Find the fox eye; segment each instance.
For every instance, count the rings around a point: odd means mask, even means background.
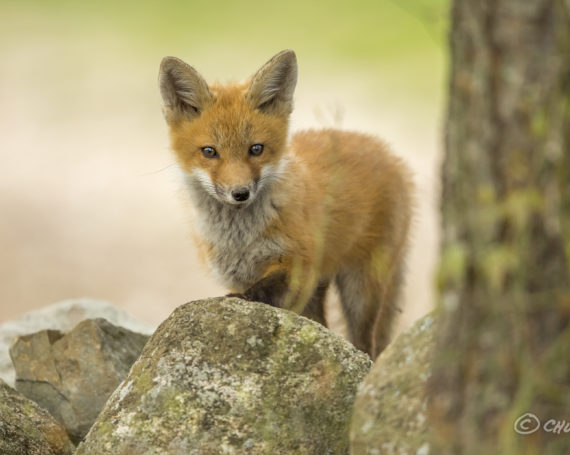
[[[249,150],[250,155],[254,156],[258,156],[262,154],[264,147],[262,144],[255,144],[251,146]]]
[[[205,146],[207,147],[202,147],[201,150],[203,154],[206,158],[214,158],[218,157],[218,153],[217,152],[213,147]]]

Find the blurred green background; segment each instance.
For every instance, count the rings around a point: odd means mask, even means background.
[[[175,306],[192,299],[225,292],[198,266],[189,236],[191,221],[168,147],[166,128],[161,117],[157,78],[161,57],[174,54],[196,67],[208,81],[243,80],[253,73],[270,57],[284,48],[295,49],[299,63],[299,80],[291,129],[334,126],[381,135],[414,168],[419,193],[402,328],[432,307],[432,273],[436,258],[438,236],[437,213],[438,170],[447,56],[448,0],[271,2],[189,1],[0,1],[0,241],[0,321],[65,298],[87,296],[109,300],[153,324],[165,318]]]

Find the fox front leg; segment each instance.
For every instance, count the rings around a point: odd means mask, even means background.
[[[242,293],[232,293],[227,295],[231,297],[238,297],[250,301],[255,301],[264,303],[274,307],[282,308],[288,289],[288,275],[284,272],[275,272],[266,276]]]
[[[238,297],[250,301],[255,301],[264,303],[277,308],[284,308],[285,301],[287,296],[290,291],[289,286],[289,278],[286,272],[275,272],[268,275],[249,288],[242,294],[238,293],[228,294],[228,296]],[[302,315],[322,324],[326,326],[324,308],[324,301],[329,284],[329,282],[321,282],[313,292],[311,298],[305,302],[301,311]]]

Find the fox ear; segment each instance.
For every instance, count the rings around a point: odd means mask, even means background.
[[[195,69],[178,58],[172,57],[165,57],[161,62],[159,74],[159,85],[163,101],[163,110],[167,124],[175,123],[183,119],[192,119],[198,116],[210,100],[212,96],[206,82]]]
[[[286,115],[290,114],[293,108],[293,95],[297,80],[297,62],[295,53],[291,50],[286,50],[277,54],[262,67],[251,79],[250,85],[247,93],[247,97],[254,107],[264,112],[282,115]]]

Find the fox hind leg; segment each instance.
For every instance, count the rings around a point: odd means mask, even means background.
[[[363,269],[345,268],[336,275],[335,280],[343,311],[347,324],[349,339],[357,348],[370,354],[371,349],[370,336],[374,322],[373,309],[373,300],[376,293],[371,289]]]
[[[372,344],[372,358],[376,358],[386,347],[390,342],[393,324],[397,314],[401,312],[399,301],[403,272],[401,265],[387,281],[386,285],[382,287],[382,297],[377,311],[375,317],[374,325],[371,332]]]
[[[386,279],[383,284],[377,275],[372,273],[373,267],[347,267],[339,271],[335,278],[335,283],[337,287],[346,321],[350,340],[358,348],[367,352],[373,360],[386,346],[389,342],[395,316],[398,311],[396,299],[398,295],[399,281]]]
[[[301,315],[320,323],[326,327],[325,310],[324,303],[329,285],[329,281],[322,281],[317,287],[314,291],[311,297],[305,306],[301,314]]]

